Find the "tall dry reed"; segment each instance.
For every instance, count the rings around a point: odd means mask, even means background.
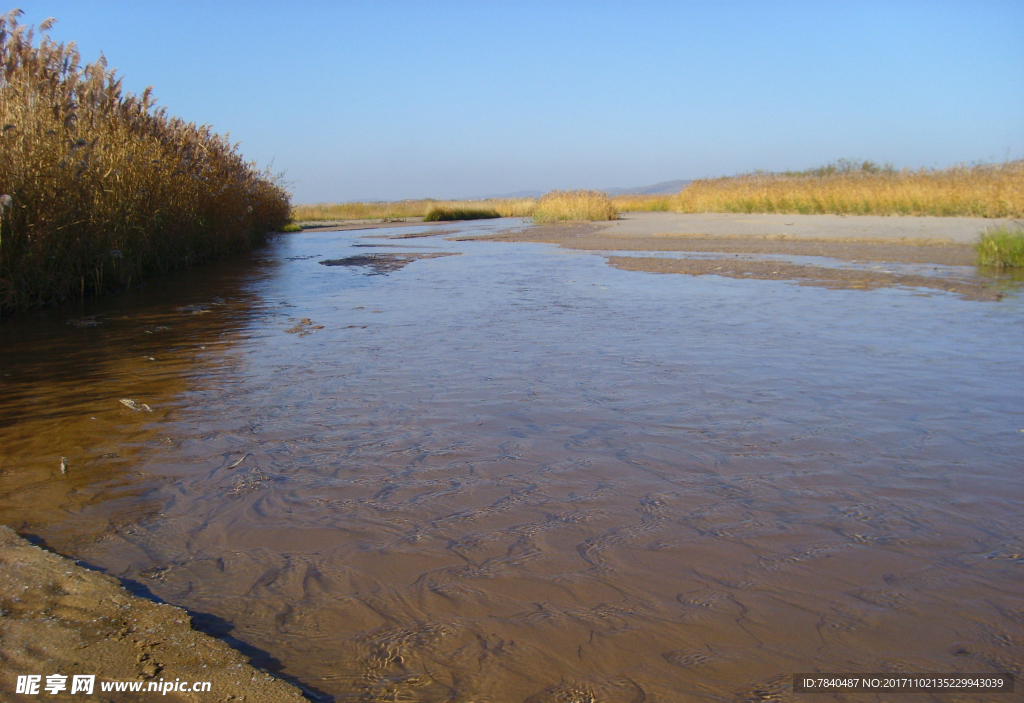
[[[617,218],[617,212],[610,197],[604,191],[586,190],[562,191],[554,190],[540,197],[533,215],[534,222],[543,223],[562,221],[605,220],[613,220]]]
[[[715,212],[880,215],[972,216],[997,218],[1024,216],[1024,160],[1007,163],[956,167],[938,170],[896,170],[865,163],[839,162],[823,168],[801,173],[753,173],[734,177],[697,180],[682,189],[671,209],[684,213]]]
[[[39,24],[39,37],[31,26],[18,24],[18,10],[0,16],[0,193],[11,197],[0,221],[0,313],[118,290],[147,275],[183,267],[253,246],[289,219],[288,195],[270,174],[245,161],[234,144],[209,129],[168,116],[164,108],[156,109],[149,88],[140,97],[126,92],[103,58],[83,66],[74,44],[55,43],[45,35],[53,20]]]

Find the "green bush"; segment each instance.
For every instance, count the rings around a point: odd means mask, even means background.
[[[434,208],[429,211],[424,218],[424,222],[489,219],[502,217],[496,210]]]
[[[982,235],[979,242],[975,245],[978,265],[991,266],[1003,268],[1024,268],[1024,229],[1001,226],[989,230]]]

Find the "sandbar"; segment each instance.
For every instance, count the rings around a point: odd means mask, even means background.
[[[1014,221],[977,218],[901,217],[819,215],[624,213],[621,220],[530,226],[469,239],[497,241],[552,243],[573,249],[606,253],[610,265],[624,270],[753,279],[790,280],[802,285],[865,290],[894,286],[950,292],[971,300],[1000,300],[1005,292],[1004,278],[987,271],[983,276],[975,267],[974,243],[987,228]],[[612,256],[613,252],[673,252],[672,257]],[[869,264],[892,264],[886,267]]]
[[[756,236],[783,235],[798,238],[861,239],[876,240],[921,240],[965,244],[973,244],[987,228],[1012,224],[1015,220],[966,217],[881,216],[863,215],[813,215],[708,213],[690,214],[655,212],[620,213],[620,219],[605,225],[605,234],[609,236],[648,236],[658,234],[697,234],[721,236],[738,235]]]

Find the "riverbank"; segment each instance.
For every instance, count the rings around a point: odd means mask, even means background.
[[[209,689],[197,693],[168,690],[165,701],[213,701],[244,700],[250,702],[284,703],[306,701],[297,688],[251,666],[244,656],[223,642],[192,629],[189,615],[181,608],[153,602],[128,593],[115,578],[85,568],[68,559],[36,547],[5,526],[0,526],[0,681],[0,691],[15,692],[18,675],[41,676],[41,693],[49,675],[66,675],[67,690],[51,699],[62,700],[69,694],[73,675],[96,675],[94,695],[100,695],[102,681],[141,682],[145,692],[151,682],[163,687],[163,682],[209,683]],[[138,700],[139,693],[102,693],[104,701]]]
[[[613,252],[671,252],[671,257],[609,256],[611,266],[636,271],[797,281],[802,285],[817,285],[832,288],[867,289],[891,286],[914,287],[952,292],[973,300],[999,300],[1003,294],[989,278],[979,277],[973,267],[976,257],[973,245],[988,228],[1015,222],[982,218],[956,218],[816,215],[625,213],[616,222],[537,226],[511,230],[485,238],[498,241],[552,243],[578,250]],[[932,269],[924,273],[919,268],[930,265]]]

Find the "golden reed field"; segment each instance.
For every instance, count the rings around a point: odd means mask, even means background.
[[[464,209],[493,210],[502,216],[533,217],[537,222],[614,219],[614,213],[636,211],[816,214],[963,216],[1002,218],[1024,216],[1024,161],[957,167],[938,170],[899,170],[879,167],[869,162],[859,163],[841,161],[818,169],[794,173],[757,173],[695,181],[675,195],[621,195],[610,197],[599,191],[553,191],[536,200],[532,198],[453,201],[424,200],[388,202],[300,205],[293,208],[293,219],[297,221],[423,217],[432,209]]]
[[[426,216],[433,211],[492,211],[503,217],[537,217],[537,209],[541,207],[541,221],[613,219],[614,212],[664,210],[668,207],[657,207],[655,200],[666,201],[675,196],[620,196],[611,198],[601,191],[573,191],[553,191],[539,198],[460,200],[441,200],[429,199],[388,202],[358,202],[330,204],[295,205],[292,210],[292,220],[298,222],[337,221],[355,219],[376,219],[397,220]]]
[[[51,20],[40,24],[38,40],[34,28],[18,24],[18,10],[0,16],[0,313],[122,289],[150,274],[180,268],[259,244],[268,232],[281,228],[290,217],[289,195],[272,176],[243,159],[232,144],[206,127],[184,122],[155,107],[149,89],[141,97],[125,93],[113,71],[108,71],[104,59],[83,66],[74,45],[55,43],[46,36]]]
[[[502,217],[534,217],[540,198],[516,198],[512,199],[444,200],[425,199],[388,202],[362,202],[295,205],[292,210],[292,219],[296,222],[320,222],[365,219],[401,220],[406,218],[425,217],[432,211],[482,210],[495,212]],[[593,209],[594,219],[610,219],[603,200],[610,200],[614,212],[643,211],[668,211],[676,195],[629,195],[599,198],[567,195],[573,193],[594,193],[600,191],[554,191],[542,197],[547,198],[546,212],[559,215],[549,221],[574,219],[574,213],[580,213],[579,219],[592,219],[585,215]]]
[[[939,170],[897,170],[877,167],[869,162],[858,164],[842,162],[803,173],[755,173],[732,177],[697,180],[687,186],[674,200],[671,210],[683,213],[723,212],[754,213],[880,215],[965,216],[999,218],[1024,216],[1024,161],[957,167]]]

